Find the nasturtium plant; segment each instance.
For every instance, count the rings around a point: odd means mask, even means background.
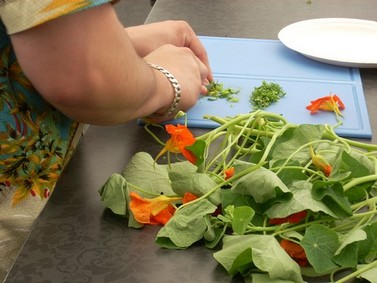
[[[129,227],[140,228],[148,222],[153,225],[162,225],[155,238],[156,245],[168,249],[187,249],[200,244],[214,251],[214,259],[232,276],[243,276],[246,282],[305,282],[305,277],[328,276],[328,281],[345,281],[356,278],[376,283],[377,258],[377,145],[346,139],[335,134],[334,127],[327,125],[297,125],[289,123],[280,115],[258,110],[250,113],[224,118],[213,116],[204,117],[220,124],[215,128],[200,136],[194,136],[186,126],[166,127],[169,136],[157,157],[141,151],[134,156],[121,174],[113,174],[99,190],[103,204],[117,214],[128,216]],[[168,155],[167,164],[160,163],[161,152]],[[170,158],[171,153],[178,156],[174,160]]]

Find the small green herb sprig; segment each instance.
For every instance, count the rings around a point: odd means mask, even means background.
[[[208,92],[206,96],[208,100],[212,101],[220,99],[225,99],[226,101],[234,103],[239,102],[239,98],[237,96],[240,90],[229,88],[224,88],[224,86],[222,83],[218,83],[218,82],[213,81],[207,86]]]
[[[250,101],[253,105],[254,110],[260,109],[264,109],[271,105],[272,103],[277,102],[280,98],[286,94],[286,93],[279,84],[271,82],[267,83],[264,79],[261,86],[255,87],[251,95],[250,100]]]

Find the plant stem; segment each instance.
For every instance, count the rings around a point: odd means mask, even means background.
[[[363,273],[373,268],[376,268],[377,266],[377,260],[373,261],[373,262],[366,265],[352,273],[336,281],[335,283],[342,283],[354,278]]]
[[[351,188],[360,184],[361,184],[372,181],[377,181],[377,174],[372,174],[374,175],[369,175],[352,179],[350,182],[344,185],[343,186],[344,191],[346,191]]]

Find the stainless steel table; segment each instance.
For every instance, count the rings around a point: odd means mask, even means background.
[[[139,151],[146,151],[154,155],[161,149],[144,130],[134,122],[123,125],[114,127],[90,127],[61,178],[53,195],[37,220],[29,237],[11,270],[6,282],[144,282],[243,282],[240,278],[230,278],[212,257],[212,252],[201,246],[195,246],[185,251],[176,251],[160,249],[153,243],[158,227],[146,227],[140,230],[127,228],[126,219],[114,215],[103,208],[97,191],[112,173],[122,171],[133,154]],[[198,35],[275,39],[279,30],[287,24],[305,19],[323,17],[347,17],[377,20],[377,0],[313,0],[311,5],[302,0],[157,0],[146,22],[153,22],[168,19],[183,19],[190,23]],[[375,135],[370,142],[377,143],[377,109],[377,69],[366,69],[361,71],[372,129]],[[200,133],[205,130],[196,129],[194,133]]]

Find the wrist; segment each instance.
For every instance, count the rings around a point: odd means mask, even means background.
[[[165,118],[172,117],[177,113],[179,109],[179,105],[181,98],[181,87],[178,81],[169,71],[158,65],[154,64],[148,63],[149,66],[154,69],[157,70],[163,74],[169,82],[174,92],[174,96],[173,100],[169,106],[166,110],[160,114],[161,113],[155,113],[158,115]]]

